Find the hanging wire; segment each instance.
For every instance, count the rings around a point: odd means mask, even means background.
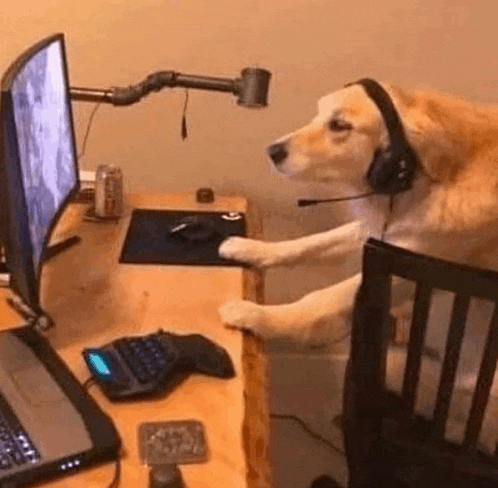
[[[78,156],[78,160],[82,158],[85,152],[86,145],[89,134],[93,119],[101,103],[100,101],[99,101],[94,108],[91,114],[88,122],[87,127],[82,146],[82,150]]]
[[[186,113],[187,106],[188,102],[189,93],[187,88],[186,90],[185,100],[184,104],[182,120],[181,127],[181,132],[182,140],[186,139],[188,134],[187,130]]]

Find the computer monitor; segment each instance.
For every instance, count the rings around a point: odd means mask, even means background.
[[[69,201],[78,190],[80,185],[68,80],[68,73],[63,33],[59,33],[44,39],[29,48],[14,61],[1,79],[0,184],[2,219],[0,234],[5,246],[7,265],[10,275],[11,288],[35,314],[42,314],[40,303],[40,276],[44,253],[52,231]]]

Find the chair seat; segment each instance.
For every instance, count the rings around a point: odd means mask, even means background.
[[[498,487],[498,468],[488,455],[476,449],[470,452],[466,451],[462,452],[462,447],[458,444],[432,435],[432,425],[431,421],[417,414],[411,414],[401,397],[390,391],[384,391],[382,403],[382,431],[372,447],[373,451],[370,466],[383,480],[382,486],[393,488],[494,488]]]
[[[394,439],[390,437],[385,437],[378,440],[375,446],[376,453],[371,459],[374,473],[379,474],[373,478],[383,479],[383,486],[393,488],[496,488],[498,484],[498,470],[487,462],[480,458],[478,454],[463,456],[456,453],[455,448],[445,449],[437,443],[433,444],[424,439],[415,441]]]

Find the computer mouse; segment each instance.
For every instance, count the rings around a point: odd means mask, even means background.
[[[215,225],[205,217],[201,216],[188,216],[175,223],[169,230],[167,236],[176,238],[190,242],[205,242],[219,236],[219,232]]]

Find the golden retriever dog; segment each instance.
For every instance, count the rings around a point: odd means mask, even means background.
[[[219,255],[263,268],[318,262],[339,263],[349,257],[361,257],[363,244],[369,236],[379,238],[385,225],[385,241],[404,248],[444,259],[498,270],[498,108],[470,103],[456,97],[427,91],[412,92],[382,82],[401,121],[406,139],[418,158],[412,187],[393,196],[378,194],[351,202],[356,220],[328,231],[295,239],[278,242],[267,242],[239,237],[230,237],[220,245]],[[319,99],[317,115],[307,125],[275,141],[268,149],[271,162],[280,174],[290,179],[323,182],[347,184],[351,189],[350,195],[361,195],[371,191],[367,177],[368,170],[377,153],[388,149],[389,133],[380,109],[361,84],[352,84]],[[277,305],[264,305],[242,300],[229,301],[220,308],[221,321],[228,327],[249,329],[266,339],[279,337],[301,342],[334,342],[350,329],[352,305],[361,279],[360,273],[327,288],[313,292],[292,303]],[[399,315],[405,313],[403,307],[413,290],[404,280],[393,281],[393,304],[400,307]],[[463,372],[461,384],[469,386],[475,378],[471,368]],[[476,366],[471,336],[468,355],[470,366]],[[436,331],[434,340],[444,343],[445,333]],[[476,337],[485,335],[485,330],[476,327]],[[399,360],[393,371],[394,376],[401,368]]]

